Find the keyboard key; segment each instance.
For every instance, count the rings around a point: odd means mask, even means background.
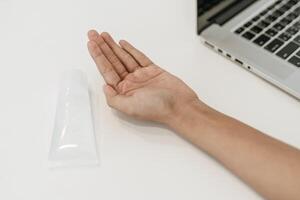
[[[299,29],[300,29],[300,21],[298,22],[296,22],[293,26]]]
[[[252,33],[248,31],[249,32],[244,33],[242,36],[247,39],[250,40],[254,38],[255,36],[256,35]]]
[[[283,42],[278,39],[275,39],[269,43],[265,48],[267,50],[273,53],[285,43]]]
[[[292,3],[292,5],[296,5],[298,2],[298,0],[289,0],[289,3]]]
[[[288,8],[283,6],[279,8],[280,11],[284,13],[288,10],[290,9],[286,9]]]
[[[261,35],[253,41],[254,43],[260,46],[262,46],[271,39],[269,38],[271,37],[266,36],[268,35],[263,34]]]
[[[272,37],[276,35],[278,32],[277,31],[273,29],[270,29],[266,31],[266,35],[267,34]]]
[[[292,22],[292,20],[287,18],[285,18],[279,21],[281,22],[278,22],[284,26],[286,26]]]
[[[286,32],[287,33],[291,35],[295,35],[299,30],[298,29],[294,27],[291,27],[287,29]]]
[[[294,13],[300,14],[300,6],[298,7],[294,10]]]
[[[244,28],[245,26],[246,28],[251,26],[252,24],[252,22],[246,22],[248,23],[244,24]]]
[[[299,35],[295,37],[294,40],[296,42],[299,44],[300,44],[300,35]]]
[[[268,27],[270,24],[270,23],[264,20],[263,20],[257,24],[259,27],[264,28]]]
[[[300,58],[296,56],[291,57],[288,61],[290,63],[296,66],[296,67],[300,67]]]
[[[268,12],[268,10],[266,9],[259,14],[261,16],[262,16],[266,15]]]
[[[299,24],[296,23],[292,25],[292,27],[298,30],[300,30],[300,28]]]
[[[278,23],[273,26],[276,30],[280,31],[280,30],[284,29],[284,26]]]
[[[293,42],[290,42],[290,43],[283,47],[276,55],[284,59],[286,59],[294,52],[299,48],[299,45]]]
[[[280,35],[279,34],[279,38],[285,41],[288,41],[291,37],[289,34],[283,33]]]
[[[287,18],[293,20],[298,17],[298,15],[294,13],[291,13],[287,15]]]
[[[279,10],[275,10],[273,13],[273,15],[279,16],[278,17],[283,15],[285,13],[283,11]]]
[[[266,21],[267,20],[271,22],[273,22],[278,18],[276,16],[270,15],[266,17]]]
[[[241,27],[239,28],[236,30],[235,29],[235,33],[239,34],[243,32],[245,29],[246,28]]]
[[[271,10],[277,5],[273,4],[267,8],[267,10]]]
[[[278,9],[281,11],[285,13],[286,11],[290,9],[290,8],[284,5],[285,6],[282,6]]]
[[[276,10],[271,14],[274,16],[279,17],[283,15],[284,13],[284,12],[277,10]]]
[[[286,3],[288,4],[284,4],[282,7],[282,8],[287,10],[292,9],[290,8],[294,6],[293,5]]]
[[[260,33],[263,29],[257,26],[255,26],[251,28],[251,32],[252,31],[255,33]]]
[[[299,58],[300,56],[300,52],[299,50],[296,54]]]
[[[257,16],[253,18],[252,21],[255,22],[259,20],[260,18],[260,16]]]
[[[297,18],[300,14],[300,13],[294,11],[292,12],[296,17]]]
[[[296,0],[291,0],[287,2],[289,3],[287,4],[295,5],[299,2]]]

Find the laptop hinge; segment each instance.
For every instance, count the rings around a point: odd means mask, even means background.
[[[232,3],[226,7],[208,18],[205,19],[205,21],[204,23],[202,16],[200,19],[198,16],[198,34],[202,33],[201,32],[212,24],[216,24],[223,25],[228,21],[234,17],[239,13],[245,9],[257,0],[241,0],[233,3]]]

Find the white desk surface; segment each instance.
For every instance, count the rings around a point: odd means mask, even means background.
[[[168,199],[177,200],[220,199],[224,200],[241,199],[245,200],[262,199],[258,195],[207,155],[187,143],[165,128],[151,123],[137,122],[117,114],[105,105],[104,97],[99,90],[101,117],[99,123],[102,130],[96,134],[101,164],[97,167],[49,170],[47,158],[53,126],[59,79],[63,71],[73,68],[81,68],[87,72],[91,82],[99,82],[99,87],[103,83],[86,49],[86,32],[91,28],[110,32],[117,38],[126,38],[149,55],[155,62],[184,80],[195,90],[204,101],[215,108],[290,144],[300,147],[299,123],[300,105],[298,101],[203,46],[195,32],[196,1],[178,0],[99,0],[79,1],[0,0],[0,9],[0,123],[0,199],[61,200],[100,200],[118,200],[122,199],[139,200]]]

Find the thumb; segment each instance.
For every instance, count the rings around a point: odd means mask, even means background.
[[[116,109],[122,112],[124,112],[128,114],[131,114],[131,103],[129,97],[121,95],[119,95],[115,89],[109,85],[104,85],[103,88],[106,98],[107,104],[111,107]]]

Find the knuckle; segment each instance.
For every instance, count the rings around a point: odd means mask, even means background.
[[[97,60],[102,60],[103,59],[103,55],[104,54],[100,53],[100,51],[94,53],[94,58]]]
[[[128,74],[128,72],[124,70],[125,71],[120,72],[120,76],[122,77],[126,77]]]
[[[121,64],[119,60],[115,55],[111,55],[110,58],[110,60],[113,65],[117,65]]]
[[[102,71],[103,74],[106,74],[111,72],[114,70],[110,67],[104,67]]]

